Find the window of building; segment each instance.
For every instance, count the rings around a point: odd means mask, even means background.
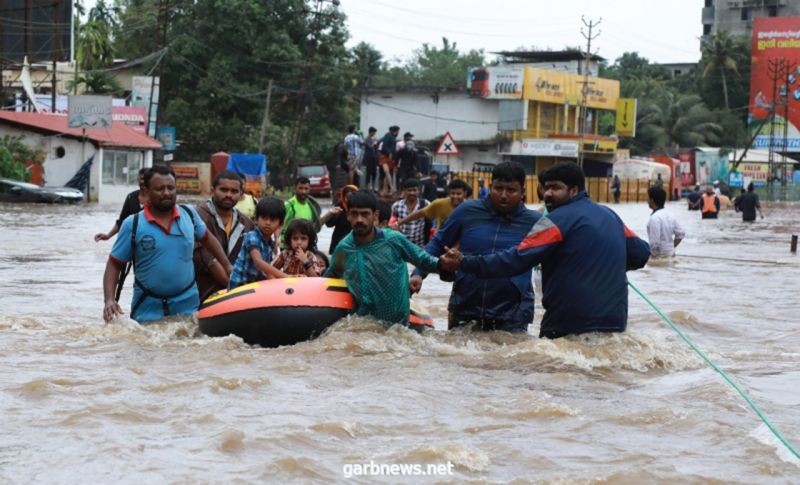
[[[705,0],[705,7],[713,7],[713,0]]]
[[[778,7],[773,5],[768,7],[768,16],[771,17],[777,17],[778,15]]]
[[[704,25],[703,28],[703,35],[706,36],[710,35],[711,33],[711,25]]]
[[[740,14],[740,18],[742,21],[746,21],[749,20],[749,14],[750,12],[748,8],[742,8]]]
[[[143,165],[143,152],[127,151],[104,150],[102,169],[102,178],[103,184],[118,185],[137,185],[138,181],[138,171]]]

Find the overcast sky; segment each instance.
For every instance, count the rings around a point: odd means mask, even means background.
[[[349,48],[364,40],[382,52],[386,60],[407,60],[413,51],[426,43],[440,48],[443,36],[456,43],[459,51],[466,52],[472,49],[483,49],[491,61],[490,51],[513,50],[519,47],[560,50],[566,46],[585,46],[586,41],[581,33],[583,15],[587,21],[603,19],[598,27],[599,35],[592,43],[592,51],[612,62],[624,52],[634,51],[654,62],[696,62],[699,58],[699,37],[702,33],[701,16],[703,0],[395,0],[341,0],[340,8],[347,16],[347,24],[351,36]]]

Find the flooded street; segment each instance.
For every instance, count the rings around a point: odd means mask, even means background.
[[[112,242],[94,243],[93,234],[111,228],[119,207],[86,206],[0,205],[0,407],[4,419],[0,442],[0,481],[5,483],[292,482],[366,481],[417,482],[657,482],[798,483],[800,464],[767,429],[744,400],[679,338],[642,299],[631,290],[628,333],[571,337],[552,341],[535,338],[543,311],[537,299],[536,320],[528,335],[438,333],[423,335],[399,327],[387,330],[365,319],[348,318],[318,340],[278,349],[252,348],[235,337],[209,338],[199,334],[195,321],[179,320],[143,327],[126,318],[107,326],[102,321],[102,275]],[[800,233],[800,204],[765,204],[766,219],[747,226],[732,211],[713,222],[675,202],[668,205],[688,232],[675,261],[654,263],[628,277],[671,317],[686,334],[745,389],[791,444],[800,447],[800,322],[797,292],[800,285],[800,258],[789,254],[790,235]],[[453,464],[452,475],[356,475],[352,464]],[[446,305],[451,285],[429,276],[418,299],[433,313],[438,330],[446,329]],[[613,206],[631,228],[644,238],[649,211],[644,203]],[[130,277],[120,303],[130,312]],[[324,229],[319,246],[327,249],[331,230]]]

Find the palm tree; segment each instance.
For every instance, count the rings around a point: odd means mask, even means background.
[[[714,113],[709,110],[698,95],[683,95],[667,90],[658,96],[642,103],[638,115],[637,132],[636,141],[652,149],[663,149],[669,151],[674,151],[681,147],[692,147],[719,143],[723,129],[717,122]]]
[[[720,71],[722,80],[724,100],[726,110],[729,109],[729,104],[726,71],[730,71],[738,76],[738,67],[733,54],[736,49],[736,44],[734,39],[730,36],[728,32],[721,30],[713,36],[702,41],[701,49],[703,57],[707,60],[707,64],[703,73],[703,78],[707,78],[712,73],[716,70]]]

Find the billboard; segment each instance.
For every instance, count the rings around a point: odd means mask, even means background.
[[[575,73],[552,71],[538,68],[526,67],[525,72],[525,88],[524,97],[527,99],[559,104],[577,104],[582,97],[584,77]],[[586,107],[610,110],[616,110],[620,89],[620,81],[594,77],[589,77],[589,83],[586,89]]]
[[[468,75],[468,88],[471,96],[489,99],[521,99],[522,95],[524,79],[524,72],[523,68],[513,67],[477,67],[469,70]]]
[[[774,130],[777,149],[783,149],[783,140],[784,124],[788,129],[787,146],[790,151],[800,151],[800,70],[800,17],[760,17],[753,20],[751,80],[750,87],[749,117],[750,128],[753,134],[763,122],[769,118],[772,107],[776,105],[775,114],[775,122],[765,124],[753,142],[752,148],[768,148],[770,143],[770,135]],[[770,78],[770,62],[783,61],[793,68],[775,83]],[[785,109],[788,100],[788,117]]]
[[[22,63],[26,55],[30,63],[46,61],[67,61],[72,59],[72,0],[5,0],[0,3],[0,17],[3,21],[0,25],[0,50],[4,63]]]
[[[112,124],[112,100],[111,96],[88,95],[72,95],[68,97],[68,127],[85,129],[88,128],[111,128]]]

